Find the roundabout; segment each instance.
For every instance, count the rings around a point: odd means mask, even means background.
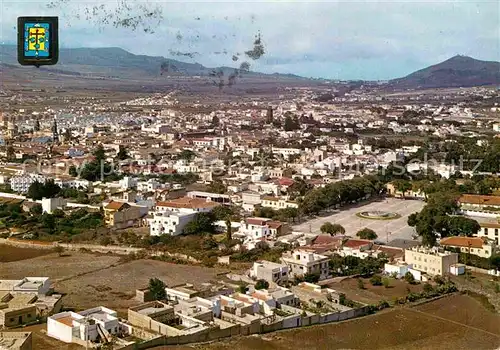
[[[390,220],[397,219],[401,217],[402,216],[398,214],[393,212],[382,211],[378,211],[374,210],[375,211],[365,211],[359,212],[355,215],[357,216],[364,219],[377,220]]]

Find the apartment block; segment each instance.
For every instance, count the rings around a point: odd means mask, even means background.
[[[415,270],[426,273],[430,275],[445,275],[449,273],[451,265],[458,263],[458,254],[444,251],[436,248],[415,247],[405,250],[405,262],[413,267]]]

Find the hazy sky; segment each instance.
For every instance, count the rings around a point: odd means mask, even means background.
[[[160,21],[152,20],[146,23],[154,27],[155,33],[145,33],[142,26],[133,31],[126,28],[114,28],[112,24],[101,24],[106,17],[104,12],[116,9],[119,0],[98,0],[91,2],[67,0],[28,1],[22,0],[0,0],[0,42],[14,43],[16,39],[16,17],[30,15],[58,15],[60,23],[60,39],[62,47],[120,47],[134,53],[169,57],[189,62],[198,62],[207,66],[238,66],[231,59],[232,55],[251,49],[255,35],[260,31],[267,52],[260,60],[250,61],[252,70],[267,72],[293,73],[305,76],[339,79],[388,79],[403,76],[415,70],[437,63],[457,54],[462,54],[485,60],[500,60],[500,1],[495,1],[312,1],[306,2],[286,1],[262,2],[243,1],[219,2],[198,1],[194,2],[140,1],[126,0],[130,5],[129,13],[122,13],[122,19],[136,15],[142,11],[138,6],[143,4],[148,10],[160,7],[163,17]],[[105,6],[89,19],[85,20],[85,9],[96,5]],[[191,58],[172,55],[172,51],[200,53]],[[51,1],[58,4],[57,8],[47,8]]]

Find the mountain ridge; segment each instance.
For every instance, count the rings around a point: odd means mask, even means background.
[[[396,88],[411,88],[418,89],[422,88],[463,87],[468,87],[500,84],[500,62],[494,61],[486,61],[478,60],[468,56],[460,55],[456,55],[444,61],[416,71],[404,77],[395,79],[389,81],[390,86]]]
[[[233,76],[238,68],[225,66],[212,68],[203,66],[202,64],[185,62],[170,58],[159,56],[137,55],[118,47],[106,47],[102,48],[64,48],[60,50],[60,57],[58,65],[41,67],[39,73],[60,74],[67,76],[94,77],[105,79],[149,80],[158,79],[161,75],[172,76],[201,76],[210,77],[216,85],[219,79],[228,79]],[[468,56],[456,55],[442,62],[418,70],[403,77],[390,80],[384,86],[394,89],[416,89],[481,86],[486,85],[500,85],[500,62],[477,60]],[[329,79],[316,79],[302,77],[294,74],[272,73],[268,74],[244,70],[244,76],[248,78],[265,78],[271,81],[297,81],[312,82],[320,80],[327,81]],[[15,45],[0,45],[0,67],[8,68],[14,71],[23,72],[17,62],[17,49]]]

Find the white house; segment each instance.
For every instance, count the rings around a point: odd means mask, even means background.
[[[130,327],[120,322],[115,311],[102,307],[97,307],[77,313],[73,312],[63,312],[50,316],[47,320],[47,335],[67,343],[74,343],[83,344],[88,341],[97,342],[100,338],[104,341],[110,341],[112,335],[123,334],[128,334],[130,331]]]
[[[282,223],[270,220],[272,219],[264,218],[253,217],[251,218],[247,218],[241,222],[240,230],[234,235],[242,236],[241,237],[248,241],[255,241],[263,239],[274,239],[281,233]]]
[[[150,230],[150,235],[155,236],[166,234],[173,236],[180,235],[183,231],[184,227],[193,219],[197,212],[185,213],[169,211],[162,211],[160,212],[153,212],[152,217],[147,219]]]
[[[302,276],[306,274],[318,274],[320,279],[320,280],[329,278],[329,258],[326,256],[317,254],[306,249],[298,249],[282,255],[282,261],[290,267],[290,273],[293,277]]]
[[[19,176],[15,176],[10,179],[10,183],[11,189],[15,192],[22,193],[26,193],[31,185],[32,184],[37,181],[41,183],[45,183],[47,179],[43,176],[38,174],[24,174]]]

